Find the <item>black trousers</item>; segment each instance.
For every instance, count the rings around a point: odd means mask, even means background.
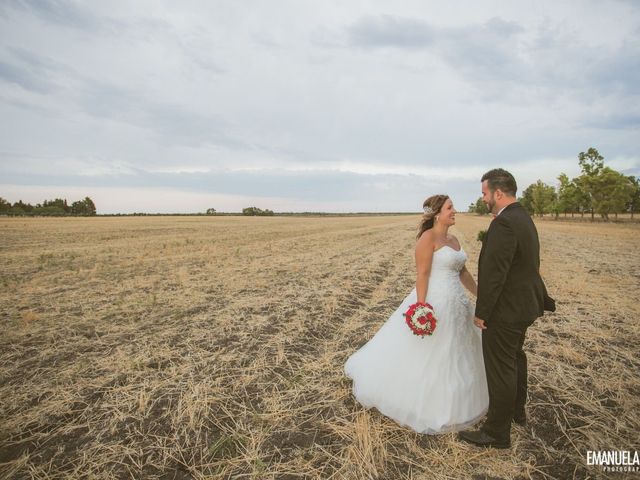
[[[527,396],[527,359],[523,350],[523,346],[528,325],[508,324],[491,322],[482,333],[483,354],[489,394],[489,406],[486,420],[482,429],[497,439],[502,440],[509,440],[511,423],[514,413],[523,411]]]

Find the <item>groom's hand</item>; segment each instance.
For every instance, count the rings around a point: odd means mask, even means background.
[[[481,319],[477,317],[474,317],[474,324],[479,328],[483,330],[487,328],[485,324],[484,320]]]

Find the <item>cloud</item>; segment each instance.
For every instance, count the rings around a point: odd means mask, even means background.
[[[37,75],[17,65],[1,61],[0,62],[0,79],[6,82],[18,85],[25,89],[38,93],[47,93],[52,91],[54,87],[47,79]]]
[[[167,190],[242,197],[248,196],[254,199],[263,199],[263,205],[271,198],[288,199],[290,206],[285,210],[294,211],[304,211],[299,205],[352,205],[360,211],[415,211],[429,193],[445,191],[464,199],[462,192],[477,185],[477,178],[467,175],[450,177],[446,182],[438,177],[436,171],[431,175],[385,172],[373,174],[355,172],[353,167],[348,170],[317,170],[297,171],[278,169],[231,170],[227,169],[187,172],[153,172],[128,165],[120,165],[110,162],[110,171],[102,167],[98,160],[92,167],[92,159],[78,160],[73,169],[68,159],[47,158],[48,167],[42,167],[42,162],[30,157],[17,158],[6,152],[0,152],[0,178],[11,178],[14,186],[46,185],[57,186],[62,190],[83,188],[89,191],[96,189],[144,189]],[[15,167],[18,162],[30,164],[31,168],[26,170]],[[66,170],[58,168],[62,164],[66,164]],[[3,159],[14,158],[12,162]]]
[[[588,120],[588,121],[583,124],[586,126],[604,129],[617,130],[633,129],[632,130],[640,129],[640,113],[620,113],[618,114],[613,114]]]
[[[62,68],[52,60],[38,56],[22,48],[8,47],[2,53],[2,59],[0,59],[0,79],[5,82],[18,85],[26,90],[41,94],[46,94],[51,93],[59,87],[55,78],[62,74],[66,73],[66,69]]]
[[[639,15],[623,2],[601,3],[588,1],[579,9],[546,0],[534,9],[505,1],[456,3],[403,2],[383,7],[330,1],[319,5],[278,2],[248,6],[242,3],[159,3],[152,8],[126,1],[102,3],[24,0],[0,4],[0,117],[3,121],[0,144],[0,175],[7,184],[110,189],[123,188],[272,199],[297,205],[350,205],[360,211],[374,203],[381,209],[410,210],[428,194],[441,191],[458,195],[462,204],[477,199],[477,177],[491,167],[502,166],[513,171],[524,184],[542,174],[547,183],[576,163],[576,154],[594,144],[608,158],[638,158]]]
[[[369,48],[391,47],[410,48],[418,48],[427,47],[433,44],[435,33],[433,27],[422,21],[409,18],[400,18],[389,15],[367,16],[360,19],[346,29],[351,45]]]
[[[234,148],[247,148],[245,144],[233,138],[224,131],[230,127],[224,120],[213,114],[203,114],[183,106],[149,98],[142,92],[125,87],[96,80],[82,79],[76,95],[77,107],[84,112],[92,116],[125,123],[152,131],[156,134],[161,142],[166,140],[172,143],[190,146],[199,146],[205,144],[223,145]]]
[[[465,58],[472,58],[478,52],[490,53],[491,57],[495,56],[495,52],[511,51],[502,47],[503,43],[513,39],[517,35],[524,32],[524,28],[516,22],[508,21],[498,17],[494,17],[480,25],[470,25],[462,27],[437,27],[419,19],[398,17],[390,15],[364,16],[346,28],[351,45],[372,48],[394,47],[403,49],[426,48],[439,46],[450,43],[465,52],[471,47],[470,55],[465,54]]]
[[[62,186],[68,185],[106,187],[118,187],[170,188],[182,190],[237,195],[249,194],[256,197],[269,197],[277,194],[280,198],[322,200],[329,198],[342,201],[353,200],[368,192],[370,183],[374,180],[379,183],[390,182],[397,185],[405,177],[390,175],[365,175],[342,172],[297,172],[268,170],[239,172],[219,170],[218,171],[187,173],[158,173],[144,172],[121,174],[109,173],[105,175],[93,175],[21,173],[11,175],[15,182],[27,185],[39,185],[46,183]]]
[[[48,159],[51,168],[40,171],[30,167],[29,172],[12,170],[8,161],[0,170],[0,176],[13,179],[14,184],[31,185],[57,185],[61,188],[71,187],[98,188],[136,188],[192,192],[268,199],[274,197],[291,200],[290,211],[302,211],[293,205],[310,201],[317,205],[333,202],[358,205],[358,211],[385,211],[385,205],[394,211],[413,211],[429,195],[443,192],[451,195],[461,207],[478,197],[479,180],[485,171],[498,166],[507,167],[517,178],[519,185],[525,186],[540,179],[553,185],[560,171],[565,171],[571,176],[577,175],[577,162],[573,159],[548,158],[532,161],[515,168],[505,165],[486,163],[466,168],[424,168],[416,175],[410,168],[380,169],[374,173],[368,173],[366,165],[348,164],[328,170],[315,169],[297,170],[255,168],[251,169],[167,172],[146,170],[128,165],[120,165],[110,161],[110,171],[97,162],[93,168],[78,159],[75,173],[59,171],[59,159]],[[28,162],[36,159],[23,158],[21,162]],[[623,162],[619,166],[630,166],[629,162]],[[10,157],[6,152],[0,156]]]
[[[437,26],[423,20],[382,15],[377,17],[365,16],[345,28],[349,41],[347,47],[365,48],[373,52],[385,48],[395,48],[401,53],[411,54],[417,50],[427,51],[430,57],[437,59],[458,75],[461,80],[481,90],[483,100],[493,101],[506,99],[512,89],[520,90],[522,85],[530,84],[532,80],[530,73],[531,67],[527,62],[523,44],[526,32],[525,27],[514,21],[509,21],[499,17],[493,17],[483,22],[458,26]]]
[[[458,71],[470,78],[475,80],[494,81],[499,78],[501,84],[521,79],[525,76],[524,65],[518,51],[519,36],[524,32],[524,28],[515,22],[506,21],[496,17],[480,25],[472,25],[442,30],[440,57]]]
[[[479,88],[484,94],[483,98],[492,101],[504,99],[519,101],[518,95],[527,91],[528,95],[520,95],[520,99],[539,97],[541,93],[547,97],[569,94],[584,96],[592,95],[594,91],[609,95],[637,95],[640,90],[640,34],[632,34],[619,45],[595,46],[547,20],[535,27],[526,27],[515,21],[494,17],[484,22],[454,27],[438,27],[423,20],[382,15],[375,17],[368,14],[345,28],[349,40],[348,47],[364,47],[373,51],[382,48],[394,48],[411,52],[416,49],[426,49],[455,71],[463,79]]]
[[[23,49],[11,47],[7,49],[9,60],[0,61],[0,80],[18,85],[26,90],[41,94],[55,94],[59,101],[66,101],[66,107],[99,118],[125,123],[155,132],[159,139],[171,138],[171,142],[184,145],[195,146],[209,143],[234,148],[248,148],[244,143],[234,139],[225,132],[230,126],[220,118],[213,114],[203,114],[186,107],[151,98],[145,92],[87,76],[63,64]],[[30,108],[28,102],[17,102],[23,107]],[[32,105],[37,110],[42,110],[42,105]]]
[[[108,25],[113,26],[117,24],[93,13],[89,8],[85,8],[81,5],[72,1],[56,0],[7,0],[1,7],[7,15],[8,9],[23,11],[31,13],[44,22],[51,23],[67,27],[90,31],[100,30]]]
[[[640,95],[640,29],[638,29],[632,40],[625,41],[623,45],[614,51],[606,52],[601,52],[599,60],[589,73],[599,86],[602,93],[617,93],[633,95]]]

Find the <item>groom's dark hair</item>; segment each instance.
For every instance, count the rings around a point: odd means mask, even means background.
[[[493,192],[499,188],[504,193],[511,196],[516,196],[517,186],[515,179],[511,173],[501,168],[493,169],[485,173],[482,177],[481,182],[487,180],[489,189]]]

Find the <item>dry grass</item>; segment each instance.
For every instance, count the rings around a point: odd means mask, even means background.
[[[638,289],[640,282],[640,228],[636,225],[599,225],[540,222],[543,272],[559,311],[538,321],[529,332],[530,385],[529,428],[515,427],[511,451],[480,450],[458,442],[453,434],[429,438],[400,427],[374,410],[366,411],[353,401],[350,382],[341,373],[346,358],[370,338],[414,285],[413,248],[416,217],[299,218],[181,217],[62,219],[0,219],[1,296],[0,381],[0,478],[252,478],[295,479],[597,478],[605,475],[586,464],[586,450],[639,449],[639,406]],[[474,237],[489,219],[460,215],[456,232],[469,256],[468,267],[475,272],[479,244]]]

